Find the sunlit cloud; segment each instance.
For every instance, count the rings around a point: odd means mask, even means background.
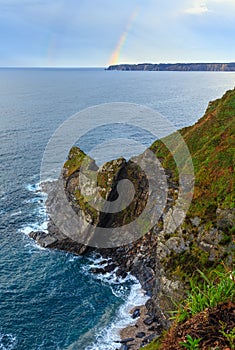
[[[206,1],[205,1],[198,0],[194,1],[191,7],[186,9],[184,12],[185,13],[193,15],[200,15],[209,12],[208,5],[207,7]]]

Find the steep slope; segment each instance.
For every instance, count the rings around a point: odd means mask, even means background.
[[[205,114],[195,125],[179,130],[187,144],[192,157],[195,173],[195,188],[192,203],[183,225],[170,237],[163,231],[159,234],[157,251],[160,263],[164,271],[160,279],[161,285],[166,275],[169,280],[181,280],[189,293],[189,297],[179,304],[176,321],[168,333],[163,337],[149,345],[145,350],[194,348],[203,349],[233,349],[235,325],[234,312],[234,266],[235,258],[234,254],[235,246],[234,242],[235,226],[234,172],[235,154],[235,89],[225,93],[222,98],[210,103]],[[151,147],[162,160],[162,163],[166,169],[171,169],[176,181],[178,175],[174,160],[162,141],[157,141]],[[166,289],[162,288],[158,296],[159,301],[164,307],[168,298]],[[202,311],[191,315],[190,305]],[[170,135],[167,140],[174,143],[174,135]],[[200,344],[193,348],[192,342]],[[203,309],[203,298],[207,299]],[[204,280],[200,271],[203,271]],[[213,304],[214,299],[218,300]]]
[[[189,211],[189,215],[199,215],[207,220],[216,217],[216,209],[234,208],[235,204],[234,177],[235,153],[235,89],[227,92],[222,98],[210,103],[204,115],[195,125],[179,130],[189,149],[193,162],[195,174],[195,184],[193,201]],[[165,168],[169,168],[176,172],[174,166],[172,157],[162,142],[156,141],[151,148],[155,151],[157,156],[163,159],[163,164]],[[169,137],[174,143],[174,135]]]

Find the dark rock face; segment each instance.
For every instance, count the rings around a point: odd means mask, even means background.
[[[132,274],[138,278],[143,288],[148,294],[150,296],[152,296],[153,292],[155,287],[156,281],[155,271],[150,267],[142,263],[144,262],[140,261],[136,261],[138,262],[134,263],[132,270]]]
[[[121,340],[120,343],[125,344],[134,340],[134,338],[128,338]]]
[[[56,228],[53,224],[49,224],[51,229],[53,226],[53,230],[48,232],[37,231],[35,232],[33,231],[28,235],[32,238],[40,245],[45,248],[57,249],[62,250],[73,253],[78,255],[82,255],[93,250],[89,247],[87,247],[79,243],[74,241],[60,232],[56,232]]]
[[[160,277],[160,271],[158,259],[156,254],[157,242],[158,226],[156,226],[142,237],[132,243],[116,248],[94,248],[77,242],[72,236],[61,231],[50,218],[47,232],[33,232],[29,235],[38,242],[37,243],[44,247],[58,249],[72,252],[79,255],[88,253],[95,250],[105,258],[112,258],[106,265],[94,268],[93,273],[103,274],[115,270],[117,278],[125,278],[129,272],[139,280],[142,287],[151,298],[147,304],[148,316],[145,323],[149,326],[153,326],[153,332],[156,332],[156,320],[158,316],[160,324],[163,320],[162,328],[166,326],[165,315],[163,318],[159,309],[156,305],[159,301],[153,298],[157,290],[157,280],[156,276]],[[63,171],[62,179],[65,193],[68,200],[74,212],[78,213],[82,212],[87,221],[92,223],[98,227],[119,227],[126,223],[131,222],[142,213],[145,207],[149,194],[148,181],[143,171],[131,160],[127,162],[122,158],[105,164],[99,171],[98,182],[100,190],[104,198],[111,202],[117,198],[117,183],[121,180],[127,178],[131,180],[135,188],[135,196],[129,207],[116,215],[111,213],[98,213],[92,210],[89,206],[85,206],[79,191],[78,182],[80,159],[84,157],[84,153],[78,149],[73,148]],[[57,182],[53,183],[44,184],[43,190],[48,193],[48,198],[46,204],[50,216],[51,211],[55,212],[59,211],[63,213],[61,220],[61,225],[63,225],[63,215],[67,217],[63,207],[63,198],[61,195],[61,187],[58,191]],[[127,343],[131,341],[129,338],[122,341],[122,348],[127,349],[131,346]],[[140,317],[140,309],[137,308],[133,313],[132,317],[136,319]],[[176,184],[170,183],[171,179],[170,174],[168,174],[169,188],[175,188]],[[94,243],[93,237],[94,232],[90,232],[88,236],[88,241]],[[86,231],[86,224],[81,224],[80,228],[81,234]],[[156,195],[161,199],[163,193],[158,193],[158,185],[156,181]],[[95,164],[91,161],[90,167],[93,171],[97,171]],[[170,207],[171,199],[171,190],[169,190],[168,197],[169,198],[168,207]],[[137,338],[145,337],[145,333],[141,333],[140,330]],[[139,157],[139,162],[144,162],[144,154]]]
[[[158,334],[151,334],[151,335],[145,338],[144,339],[142,343],[142,346],[144,346],[148,344],[158,337]]]
[[[44,247],[58,249],[72,252],[79,255],[88,253],[95,250],[105,258],[112,258],[107,264],[103,264],[93,269],[93,273],[103,274],[115,270],[117,278],[125,278],[129,272],[137,278],[148,296],[153,297],[156,292],[156,284],[157,280],[156,276],[160,275],[159,265],[156,251],[158,228],[157,226],[134,242],[115,248],[94,248],[77,242],[72,236],[61,231],[50,218],[47,232],[33,232],[29,235],[38,242],[37,243]],[[131,222],[142,213],[145,207],[149,194],[148,181],[143,171],[131,160],[127,162],[122,158],[112,162],[107,163],[99,170],[98,181],[100,190],[104,198],[111,202],[117,198],[117,183],[121,180],[127,178],[131,180],[135,188],[135,197],[128,207],[117,215],[110,213],[98,213],[83,204],[82,198],[79,191],[78,180],[80,160],[84,155],[77,149],[73,148],[67,162],[67,166],[63,171],[62,179],[65,193],[68,200],[74,212],[78,213],[82,212],[87,221],[92,223],[98,227],[119,227],[126,223]],[[43,190],[48,193],[48,198],[46,203],[48,210],[50,216],[51,211],[57,212],[58,211],[62,212],[61,225],[63,225],[63,215],[67,217],[63,207],[63,198],[61,195],[61,188],[59,191],[56,183],[44,184]],[[162,319],[165,327],[165,320],[155,304],[158,300],[152,298],[152,305],[150,302],[146,305],[149,315],[146,319],[146,325],[153,326],[154,335],[156,330],[156,319],[158,315],[160,324]],[[127,349],[131,348],[131,339],[123,339],[121,349]],[[136,308],[132,315],[134,319],[140,318],[140,309]],[[88,241],[94,243],[94,232],[90,232],[88,236]],[[81,234],[86,231],[86,224],[82,223],[80,227]],[[158,185],[156,181],[156,194],[161,200],[162,193],[158,194]],[[146,337],[145,333],[141,333],[139,328],[139,333],[137,338]],[[91,170],[97,171],[96,165],[92,162]],[[139,157],[139,162],[144,162],[144,154]],[[156,309],[159,313],[155,314]],[[79,160],[77,165],[76,159]],[[170,176],[168,178],[170,182]]]
[[[149,316],[151,317],[147,317],[144,321],[145,324],[149,326],[153,324],[152,323],[156,321],[156,318],[153,316]]]
[[[126,344],[122,344],[121,348],[119,349],[122,350],[129,350],[130,348],[131,347]]]
[[[126,338],[120,341],[118,341],[116,342],[122,344],[119,350],[127,350],[131,349],[132,344],[127,344],[133,341],[135,339],[133,338]]]
[[[140,64],[128,64],[112,65],[107,68],[107,70],[111,70],[132,71],[235,71],[235,63],[186,63],[164,64],[156,64],[146,63],[142,63]]]
[[[140,309],[138,308],[136,309],[135,309],[132,315],[133,320],[134,319],[140,316]]]
[[[235,222],[235,208],[228,209],[226,210],[220,209],[218,208],[216,212],[217,216],[217,225],[218,229],[225,229],[232,228]]]
[[[137,338],[144,338],[146,334],[143,332],[138,332],[136,335]]]

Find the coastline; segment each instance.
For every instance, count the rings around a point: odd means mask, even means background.
[[[156,335],[156,330],[161,331],[162,327],[158,324],[156,325],[156,320],[151,311],[152,306],[149,302],[154,293],[154,287],[156,282],[154,269],[150,269],[145,266],[144,260],[149,247],[151,247],[152,253],[151,261],[155,263],[156,244],[155,235],[149,235],[139,242],[126,249],[122,247],[117,249],[89,249],[82,248],[75,242],[70,240],[62,235],[53,223],[46,213],[48,208],[47,205],[48,198],[53,192],[53,188],[57,181],[47,181],[47,182],[35,185],[35,189],[29,190],[41,194],[44,203],[40,203],[43,207],[43,211],[45,215],[45,223],[36,227],[32,232],[33,227],[28,227],[27,231],[23,230],[24,233],[34,240],[39,247],[60,250],[74,254],[75,256],[95,254],[100,255],[100,260],[93,257],[89,272],[93,274],[95,278],[103,280],[112,275],[112,279],[118,279],[122,284],[130,274],[140,285],[135,288],[131,292],[135,294],[132,298],[132,303],[135,297],[135,300],[130,308],[125,301],[121,309],[125,309],[123,317],[125,318],[124,325],[119,329],[117,338],[116,335],[113,340],[116,344],[116,348],[122,348],[123,344],[129,347],[125,339],[134,338],[131,342],[133,350],[137,350],[141,346],[148,344]],[[133,318],[132,315],[136,310],[140,310],[138,317]],[[127,311],[129,316],[129,322],[126,322]],[[133,262],[138,255],[139,261]],[[92,345],[86,349],[93,349]],[[136,301],[136,292],[139,296]],[[147,319],[148,325],[143,322]],[[142,300],[141,305],[137,300]],[[144,268],[140,269],[142,263]],[[145,251],[142,250],[145,245]],[[106,328],[109,329],[111,325]]]
[[[205,63],[200,63],[158,63],[160,64],[152,63],[126,64],[111,65],[104,70],[111,71],[109,70],[128,71],[168,71],[195,72],[235,72],[235,62],[225,63],[217,63],[213,62],[209,63]]]
[[[144,304],[149,299],[136,278],[129,274],[124,278],[118,278],[114,270],[111,272],[94,274],[91,269],[96,265],[98,269],[106,264],[107,260],[100,256],[99,258],[91,258],[92,263],[89,272],[93,274],[94,278],[99,280],[103,283],[109,285],[112,291],[112,293],[118,297],[123,294],[123,287],[125,290],[126,283],[131,283],[130,289],[128,293],[123,300],[123,304],[116,310],[116,314],[113,319],[113,320],[109,322],[107,326],[96,334],[96,340],[91,345],[87,346],[85,350],[95,350],[98,348],[101,350],[115,350],[122,346],[122,341],[124,340],[122,332],[129,327],[135,327],[136,319],[132,318],[132,310],[138,309],[140,304]]]
[[[235,213],[231,191],[234,185],[232,175],[230,144],[231,144],[234,119],[231,113],[231,106],[235,106],[235,90],[230,90],[221,98],[209,104],[205,114],[197,123],[192,126],[181,130],[195,163],[196,179],[195,189],[196,197],[192,201],[190,209],[182,225],[171,234],[167,229],[174,218],[172,209],[178,197],[178,190],[179,186],[174,175],[175,169],[171,162],[171,156],[165,146],[157,141],[150,147],[162,161],[167,175],[168,189],[166,207],[161,219],[150,231],[137,241],[118,248],[94,248],[88,247],[65,235],[49,220],[47,232],[33,232],[29,235],[40,245],[48,248],[64,250],[80,255],[86,254],[92,251],[98,253],[105,259],[112,258],[106,266],[96,268],[91,272],[104,274],[114,271],[119,278],[125,278],[128,272],[137,278],[149,297],[145,305],[140,306],[141,317],[137,319],[137,326],[129,326],[123,329],[120,334],[123,339],[119,345],[121,350],[128,350],[132,341],[136,342],[131,349],[137,350],[144,340],[147,343],[161,335],[163,330],[167,330],[172,322],[169,318],[171,310],[175,310],[175,304],[182,300],[189,286],[189,280],[195,271],[210,271],[222,263],[227,266],[232,266],[234,244],[233,240]],[[142,175],[132,166],[131,161],[119,160],[110,161],[103,174],[102,182],[108,193],[106,197],[110,200],[115,199],[117,182],[123,178],[123,172],[137,181],[140,189],[135,200],[137,212],[145,206],[146,182]],[[81,158],[85,154],[78,148],[73,146],[63,170],[64,191],[71,205],[75,212],[84,210],[86,219],[92,220],[92,212],[85,206],[80,194],[77,190],[79,169],[81,165]],[[55,183],[51,187],[46,189],[48,196],[46,204],[50,210],[63,209],[63,201]],[[93,220],[97,226],[102,223],[122,224],[124,219],[104,216],[95,216]],[[106,177],[110,178],[111,173],[111,183],[107,184]],[[204,153],[200,152],[203,146]],[[133,215],[132,211],[127,213]]]
[[[159,232],[157,228],[152,232],[148,233],[138,241],[123,247],[108,249],[98,249],[84,246],[64,236],[49,218],[47,222],[47,230],[31,231],[28,235],[35,240],[38,245],[47,248],[60,250],[78,255],[97,254],[101,256],[101,260],[99,264],[91,268],[90,272],[95,275],[104,277],[108,274],[115,274],[118,279],[124,281],[129,273],[138,280],[142,291],[142,299],[147,298],[146,302],[141,304],[135,303],[129,311],[130,322],[119,330],[120,342],[117,338],[117,349],[130,349],[127,340],[134,339],[130,342],[132,350],[137,350],[142,346],[146,345],[161,334],[163,330],[169,327],[170,323],[157,297],[158,291],[156,286],[160,284],[160,280],[163,276],[167,283],[169,291],[168,303],[170,298],[178,295],[179,284],[168,280],[164,273],[157,257],[157,245]],[[41,190],[44,194],[44,198],[47,198],[45,203],[46,207],[51,206],[51,201],[58,203],[54,190],[56,186],[56,181],[41,184]],[[131,317],[136,310],[140,310],[140,314],[135,318]],[[172,187],[169,193],[170,198],[175,191]]]

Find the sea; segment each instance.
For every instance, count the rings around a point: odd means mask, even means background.
[[[72,115],[89,107],[105,103],[120,102],[139,104],[151,108],[160,113],[178,128],[193,124],[201,117],[210,101],[222,96],[225,91],[235,86],[235,73],[223,72],[136,72],[106,71],[102,68],[86,69],[0,69],[0,252],[0,350],[114,350],[118,348],[119,330],[133,322],[129,312],[133,308],[146,302],[147,298],[136,279],[131,274],[121,281],[114,272],[103,275],[94,275],[91,268],[107,264],[101,256],[95,255],[80,257],[69,253],[41,248],[28,236],[30,231],[45,229],[48,217],[45,208],[45,195],[40,192],[40,169],[44,151],[54,132]],[[113,133],[103,127],[102,133]],[[87,146],[94,141],[87,139]],[[102,137],[100,133],[93,137]]]

